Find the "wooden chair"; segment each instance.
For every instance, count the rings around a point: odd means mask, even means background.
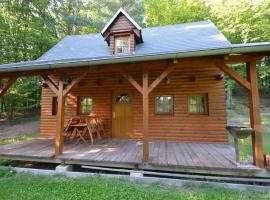
[[[99,138],[100,140],[103,136],[104,138],[105,132],[104,125],[104,121],[100,118],[96,118],[97,130]]]
[[[92,122],[91,120],[93,119],[90,118],[86,118],[86,122],[89,136],[91,141],[90,140],[91,144],[94,144],[94,139],[93,135],[95,132],[95,127]]]
[[[64,127],[64,140],[68,139],[72,133],[72,131],[70,127],[70,126],[72,123],[72,119],[73,118],[69,119]]]
[[[78,124],[79,122],[78,118],[74,117],[76,118],[72,118],[68,120],[64,128],[64,139],[66,140],[70,139],[71,140],[72,138],[73,137],[71,136],[76,137],[76,132],[70,125],[74,124]]]

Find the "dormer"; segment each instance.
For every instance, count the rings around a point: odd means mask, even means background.
[[[144,42],[143,41],[141,33],[141,27],[121,8],[120,8],[103,29],[101,32],[102,35],[110,48],[112,54],[131,54],[135,51],[136,44]]]

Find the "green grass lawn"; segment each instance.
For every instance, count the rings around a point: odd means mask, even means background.
[[[31,135],[29,134],[22,135],[10,138],[0,139],[0,146],[3,145],[10,144],[18,142],[27,140],[35,138],[39,135],[35,133]],[[2,159],[0,159],[0,165],[6,166],[10,165],[15,161],[10,160]]]
[[[23,141],[35,138],[39,135],[35,133],[33,134],[25,134],[10,138],[0,139],[0,145],[2,145],[14,143],[21,141]]]
[[[52,200],[57,199],[66,200],[85,199],[89,200],[91,199],[126,200],[133,199],[138,200],[142,199],[161,200],[167,199],[172,200],[182,200],[235,200],[242,199],[240,200],[257,199],[270,199],[270,191],[258,191],[250,190],[242,192],[236,189],[227,189],[220,187],[211,186],[204,184],[197,186],[190,184],[186,184],[180,187],[169,187],[157,183],[152,185],[138,184],[122,180],[112,179],[103,179],[99,177],[79,179],[72,179],[59,176],[57,177],[47,177],[22,174],[17,174],[11,175],[7,173],[0,177],[0,200],[15,200],[22,199],[27,200],[33,199]]]

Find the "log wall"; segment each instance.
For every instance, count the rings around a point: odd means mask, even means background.
[[[170,81],[168,85],[165,79],[150,93],[149,100],[149,134],[150,140],[156,139],[161,140],[170,140],[188,142],[216,142],[223,143],[227,142],[226,123],[225,95],[224,80],[216,80],[216,76],[222,73],[214,66],[190,66],[188,67],[178,67],[169,75]],[[89,74],[80,82],[78,86],[72,89],[67,98],[67,106],[65,112],[65,120],[69,119],[73,116],[77,116],[77,96],[88,96],[93,98],[93,113],[103,118],[105,122],[106,136],[111,137],[112,133],[111,129],[112,125],[112,94],[114,90],[128,90],[133,92],[133,117],[134,129],[132,138],[142,138],[142,96],[128,81],[124,79],[120,72],[103,72],[102,73],[94,72]],[[52,116],[52,99],[55,94],[48,88],[42,88],[42,95],[41,120],[40,130],[41,136],[48,137],[54,137],[56,132],[56,116]],[[188,114],[188,95],[194,93],[207,93],[208,97],[209,115],[192,115]],[[174,115],[155,115],[155,99],[156,95],[173,95],[174,99]],[[161,70],[149,70],[149,84],[163,71]],[[142,85],[142,71],[129,73]],[[191,81],[190,77],[195,77],[196,81]]]

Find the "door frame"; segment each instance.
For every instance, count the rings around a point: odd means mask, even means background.
[[[134,90],[130,89],[114,89],[116,90],[112,90],[111,95],[111,131],[112,129],[111,133],[111,137],[113,138],[118,138],[116,137],[115,137],[114,132],[114,120],[113,116],[114,108],[114,97],[115,97],[117,93],[127,93],[131,95],[132,97],[132,101],[131,105],[132,109],[132,117],[131,121],[132,125],[132,132],[134,129],[134,114],[133,110],[134,111],[133,107],[134,103]],[[127,137],[123,139],[130,139],[129,135],[127,133]]]

